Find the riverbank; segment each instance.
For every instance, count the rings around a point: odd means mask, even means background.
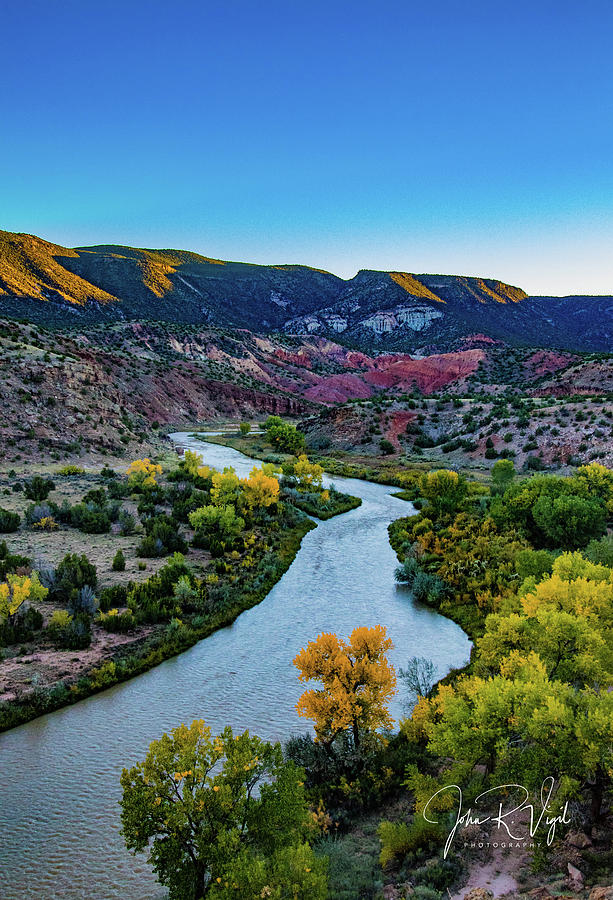
[[[449,459],[443,455],[439,458],[424,460],[412,459],[409,464],[405,464],[395,457],[379,456],[362,456],[345,452],[336,456],[327,455],[321,451],[309,449],[308,454],[310,459],[322,466],[325,472],[330,475],[368,481],[377,484],[395,486],[405,489],[410,486],[423,474],[435,468],[445,467],[449,466]],[[230,432],[208,435],[203,434],[196,429],[193,433],[195,438],[210,443],[215,443],[230,447],[251,458],[266,461],[281,461],[292,457],[288,454],[282,454],[265,444],[265,432],[251,433],[245,436]],[[491,479],[489,471],[483,467],[468,469],[452,466],[477,483],[488,483]]]
[[[285,531],[274,549],[278,562],[273,572],[264,554],[252,573],[251,586],[237,594],[231,605],[199,627],[193,625],[187,626],[170,636],[167,628],[155,630],[144,637],[138,636],[132,642],[119,644],[116,652],[106,658],[103,664],[74,680],[68,678],[47,689],[34,689],[24,697],[0,704],[0,732],[25,723],[45,714],[75,703],[114,685],[131,679],[190,648],[216,631],[232,624],[240,614],[261,602],[288,569],[298,553],[304,536],[317,525],[305,516],[296,524]]]
[[[421,474],[422,470],[405,469],[383,459],[377,461],[378,465],[365,465],[361,462],[348,462],[332,458],[313,451],[309,451],[309,458],[321,466],[327,474],[367,481],[377,484],[395,486],[405,488],[415,480],[416,474]],[[193,435],[195,439],[208,443],[229,447],[255,460],[280,463],[293,458],[291,454],[279,453],[269,446],[265,446],[262,434],[244,436],[230,433],[207,435],[195,431]]]
[[[53,572],[65,553],[80,554],[85,550],[97,573],[101,615],[90,620],[90,643],[69,650],[53,645],[48,628],[54,616],[65,615],[63,603],[47,599],[33,606],[44,630],[20,634],[18,643],[5,649],[4,660],[0,655],[0,731],[6,730],[139,675],[168,658],[177,655],[231,622],[241,613],[263,599],[296,557],[303,536],[316,526],[306,515],[325,520],[359,507],[362,499],[333,490],[301,492],[286,490],[281,497],[296,512],[272,522],[258,536],[256,544],[249,552],[250,584],[229,574],[232,565],[242,570],[243,560],[234,552],[218,563],[197,543],[189,548],[188,564],[194,578],[210,582],[223,597],[222,609],[206,616],[176,612],[168,625],[168,618],[131,622],[127,628],[109,628],[108,611],[113,606],[117,621],[131,612],[124,609],[131,586],[147,586],[147,579],[155,578],[169,558],[156,555],[143,562],[139,550],[144,535],[138,525],[126,535],[107,525],[99,529],[102,533],[86,534],[62,520],[50,531],[23,526],[10,535],[7,552],[14,565],[10,572],[31,564],[32,559],[42,560]],[[128,497],[115,477],[110,480],[73,465],[70,475],[61,476],[56,473],[49,512],[57,517],[78,502],[84,490],[90,489],[87,497],[101,503],[100,496],[118,487],[113,496],[121,496],[122,511],[138,524],[137,494]],[[22,486],[28,474],[24,472],[6,480],[7,507],[26,520]],[[116,572],[110,562],[120,550],[124,555],[123,572]],[[174,450],[164,454],[164,462],[176,465],[179,458]],[[163,477],[161,502],[172,485]],[[165,506],[164,513],[172,515],[175,509]],[[96,509],[110,512],[108,505]],[[192,532],[183,535],[191,542]],[[232,599],[228,607],[226,592]],[[22,490],[10,492],[15,485]]]

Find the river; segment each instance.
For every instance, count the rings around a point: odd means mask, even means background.
[[[301,647],[323,630],[346,637],[355,626],[385,625],[395,646],[389,657],[395,666],[403,666],[412,655],[427,656],[435,662],[439,676],[467,661],[471,647],[467,637],[456,624],[414,601],[407,589],[394,584],[395,555],[388,543],[387,524],[410,511],[410,505],[390,495],[397,489],[354,479],[333,478],[338,489],[363,498],[359,508],[319,524],[305,537],[294,563],[261,604],[241,614],[232,626],[222,629],[180,655],[134,679],[0,735],[0,899],[9,900],[158,900],[166,895],[154,879],[143,855],[134,858],[126,851],[119,833],[120,769],[143,758],[150,742],[175,725],[203,717],[215,732],[229,723],[235,730],[248,729],[263,738],[277,741],[309,729],[293,708],[302,690],[292,660]],[[220,469],[231,464],[242,478],[257,462],[230,448],[202,442],[182,432],[170,436],[178,447],[196,449],[208,464]],[[397,697],[390,708],[396,719],[402,714],[402,696]]]

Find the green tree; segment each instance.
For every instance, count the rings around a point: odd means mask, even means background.
[[[550,546],[572,549],[585,546],[591,539],[599,537],[604,533],[606,525],[606,514],[602,503],[595,499],[569,495],[554,497],[542,495],[532,507],[532,515],[535,523],[542,532]]]
[[[274,447],[282,452],[289,453],[296,455],[303,449],[305,442],[304,434],[288,423],[284,423],[280,417],[276,416],[270,416],[265,423],[264,427],[266,431],[267,439]]]
[[[492,468],[492,481],[493,493],[499,494],[503,494],[515,477],[515,470],[513,462],[507,459],[498,459]]]
[[[420,487],[423,497],[428,501],[429,509],[438,516],[452,514],[458,510],[462,504],[467,492],[467,484],[465,478],[454,471],[442,469],[423,474],[420,480]]]
[[[204,897],[226,898],[233,883],[247,884],[249,891],[231,896],[254,897],[249,881],[259,884],[261,871],[267,871],[287,848],[296,848],[294,859],[300,858],[308,816],[303,783],[303,772],[292,763],[284,761],[280,744],[272,745],[246,733],[234,736],[229,727],[215,737],[202,721],[194,721],[191,726],[181,725],[151,744],[145,760],[122,773],[122,832],[128,849],[136,853],[149,849],[149,859],[160,882],[168,887],[171,900],[199,900]],[[258,896],[282,897],[293,895],[272,892]],[[298,897],[310,898],[309,893],[298,893]]]
[[[239,431],[242,436],[245,436],[249,434],[251,430],[251,424],[247,422],[241,422],[239,426]]]
[[[262,900],[325,900],[328,896],[326,871],[327,867],[327,858],[315,854],[308,844],[304,843],[296,846],[284,847],[265,857],[248,851],[241,853],[229,866],[224,878],[216,881],[211,885],[209,892],[210,900]]]

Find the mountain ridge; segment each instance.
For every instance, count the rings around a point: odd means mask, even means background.
[[[137,248],[111,244],[66,248],[32,235],[0,231],[0,314],[57,327],[117,320],[148,320],[244,328],[259,333],[317,334],[369,352],[444,352],[455,349],[474,332],[517,346],[534,346],[608,352],[613,346],[613,296],[530,297],[520,288],[495,279],[458,275],[428,274],[360,269],[352,279],[345,279],[324,270],[297,264],[266,265],[220,260],[185,250]]]

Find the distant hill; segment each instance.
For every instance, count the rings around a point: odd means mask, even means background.
[[[342,344],[375,353],[384,351],[434,353],[458,349],[474,333],[517,346],[536,346],[607,352],[613,347],[613,297],[529,297],[521,289],[495,280],[453,275],[430,275],[362,270],[353,278],[346,281],[328,272],[299,265],[264,266],[213,259],[186,251],[138,249],[112,245],[68,249],[29,235],[0,231],[0,315],[21,318],[58,327],[121,320],[148,320],[226,327],[239,327],[262,333],[280,332],[331,337]]]

